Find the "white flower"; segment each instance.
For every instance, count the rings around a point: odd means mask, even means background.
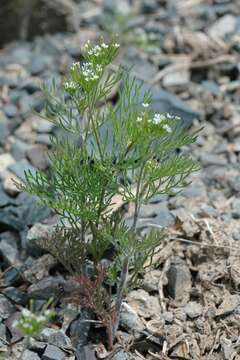
[[[137,122],[141,122],[142,121],[142,117],[140,117],[138,116],[136,120]]]
[[[178,120],[182,119],[178,116],[172,115],[168,113],[167,112],[166,117],[167,119],[171,119],[174,120],[174,119]]]
[[[46,322],[47,320],[47,318],[43,315],[39,315],[41,316],[38,316],[36,320],[38,321],[36,322]]]
[[[107,44],[103,43],[101,45],[102,48],[107,49],[109,46]]]
[[[142,103],[142,105],[144,108],[148,108],[149,107],[149,103]]]
[[[24,317],[32,317],[33,314],[27,309],[25,307],[24,310],[23,308],[21,312]]]
[[[164,115],[157,113],[155,114],[154,115],[152,122],[155,124],[160,124],[164,119]]]
[[[82,65],[82,73],[86,81],[93,81],[98,79],[102,70],[102,69],[101,65],[97,66],[96,69],[95,69],[93,64],[91,62],[87,62]]]
[[[80,69],[80,62],[76,62],[72,64],[71,69],[73,71],[77,70],[75,69]]]
[[[120,46],[120,44],[116,43],[115,43],[112,45],[116,48],[119,48]]]
[[[88,49],[90,45],[90,41],[88,40],[84,47],[84,48]]]
[[[78,85],[77,84],[77,83],[73,81],[68,81],[70,82],[65,82],[64,86],[66,91],[73,91],[77,90]]]
[[[97,57],[101,54],[102,48],[98,45],[96,45],[96,46],[89,50],[88,53],[89,55],[93,55],[93,56]]]
[[[172,131],[171,127],[167,124],[165,124],[162,126],[164,130],[165,130],[169,133],[173,132]]]

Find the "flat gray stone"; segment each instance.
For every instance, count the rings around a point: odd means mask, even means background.
[[[27,349],[26,349],[23,354],[21,358],[21,360],[40,360],[40,357],[34,352]]]
[[[61,360],[65,359],[65,353],[57,347],[52,345],[47,345],[47,346],[42,357],[42,360]]]
[[[8,167],[9,171],[10,170],[18,177],[22,180],[24,181],[25,179],[25,173],[23,172],[30,170],[34,175],[36,171],[36,169],[25,159],[23,159]]]

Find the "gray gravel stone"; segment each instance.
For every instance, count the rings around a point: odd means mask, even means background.
[[[19,305],[26,306],[28,301],[28,297],[26,293],[22,290],[19,288],[13,287],[9,287],[2,290],[2,292],[3,294],[14,303]]]
[[[191,274],[189,269],[187,265],[184,260],[179,257],[174,257],[170,265],[170,267],[167,273],[168,282],[167,286],[167,290],[170,296],[174,299],[183,303],[185,303],[189,300],[190,292],[192,284],[191,279]]]
[[[4,295],[0,294],[0,320],[4,320],[9,318],[9,317],[15,310],[15,308],[11,303]]]
[[[45,252],[41,246],[41,242],[47,240],[45,239],[50,239],[51,236],[54,232],[54,226],[52,225],[43,224],[39,223],[35,223],[28,232],[27,234],[25,247],[30,255],[37,256],[44,254]]]
[[[127,303],[123,303],[120,316],[120,325],[125,329],[128,331],[133,332],[139,332],[143,330],[144,329],[144,325],[138,315]]]
[[[40,360],[40,356],[39,358],[38,354],[34,353],[34,352],[27,349],[26,349],[22,355],[21,360]]]
[[[239,219],[240,217],[240,198],[235,198],[232,203],[231,205],[232,209],[232,214],[233,218]]]
[[[209,30],[209,34],[214,38],[219,38],[217,37],[223,38],[227,35],[234,33],[237,23],[236,17],[230,14],[226,14],[220,18],[211,26]]]
[[[61,330],[58,330],[50,328],[46,328],[44,329],[43,329],[39,336],[39,340],[43,342],[47,342],[52,345],[59,347],[71,347],[71,342],[68,336],[64,334]]]
[[[22,159],[22,160],[16,162],[15,164],[11,165],[10,165],[8,169],[10,170],[22,180],[24,181],[25,180],[25,176],[24,171],[28,171],[29,169],[34,175],[36,171],[36,170],[26,159]]]
[[[57,347],[52,345],[47,345],[47,346],[43,354],[42,359],[43,360],[63,360],[65,357],[65,353]]]
[[[53,296],[57,296],[59,294],[60,288],[65,282],[63,278],[64,277],[58,276],[56,277],[47,277],[35,284],[32,284],[28,289],[28,294],[30,298],[39,299],[44,299],[48,300],[49,298]]]
[[[128,360],[129,358],[128,354],[123,350],[121,350],[117,352],[112,358],[114,360]]]
[[[239,193],[240,191],[240,174],[232,178],[230,178],[229,183],[230,186],[233,191]]]
[[[12,104],[8,104],[4,106],[4,110],[5,114],[8,118],[12,118],[17,116],[19,112],[17,107],[15,106],[17,105]]]
[[[8,236],[11,234],[10,233],[5,233],[8,235],[4,238],[3,234],[0,238],[1,239],[0,242],[0,252],[8,266],[12,266],[15,265],[20,262],[19,255],[18,246],[17,248],[16,239],[12,236]]]
[[[203,309],[201,304],[196,302],[190,302],[185,305],[184,310],[188,317],[192,319],[196,318],[200,316],[201,316]]]

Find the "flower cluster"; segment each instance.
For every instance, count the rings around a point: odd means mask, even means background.
[[[86,62],[82,64],[81,64],[78,62],[72,64],[71,69],[72,72],[78,72],[80,76],[81,74],[86,82],[98,80],[103,70],[103,69],[102,65],[99,64],[95,65],[91,62]],[[67,90],[77,88],[77,83],[73,81],[69,81],[71,82],[65,83],[65,90],[67,87]]]
[[[91,56],[92,54],[95,57],[99,57],[104,51],[104,50],[109,48],[109,45],[108,45],[104,43],[101,44],[91,48],[90,43],[89,41],[88,41],[85,46],[85,50],[87,51],[87,54]],[[113,43],[112,46],[115,48],[119,48],[120,46],[121,45],[117,43]]]
[[[21,312],[21,314],[20,319],[15,322],[14,325],[16,327],[26,336],[34,336],[38,334],[47,324],[54,315],[54,311],[47,309],[38,315],[29,310],[24,308]]]
[[[78,88],[78,84],[74,81],[67,81],[64,83],[64,87],[65,91],[68,91],[66,92],[74,94],[75,92]]]
[[[91,81],[98,80],[101,73],[103,69],[101,65],[96,65],[96,67],[91,63],[89,62],[87,62],[82,65],[82,73],[86,81]]]
[[[150,124],[156,125],[160,125],[161,124],[162,129],[169,133],[172,133],[172,128],[167,122],[170,120],[180,120],[182,119],[178,116],[172,115],[168,113],[164,114],[159,113],[155,113],[152,118],[149,118],[149,113],[147,110],[148,106],[149,108],[149,103],[143,101],[142,106],[145,110],[144,110],[139,117],[138,115],[136,121],[139,122],[143,122],[141,121],[145,120]]]

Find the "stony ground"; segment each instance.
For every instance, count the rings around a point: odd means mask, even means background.
[[[32,342],[24,352],[22,359],[27,360],[95,359],[106,358],[118,360],[137,359],[190,359],[227,360],[240,359],[240,132],[240,8],[238,0],[187,1],[167,1],[147,0],[135,1],[119,0],[117,4],[113,1],[99,1],[89,2],[89,15],[84,17],[79,32],[41,36],[30,42],[14,42],[0,50],[0,305],[0,358],[17,359],[23,348],[23,341],[13,325],[22,307],[27,305],[30,298],[35,299],[38,309],[51,295],[60,300],[57,303],[58,321],[41,333],[38,339]],[[202,166],[201,171],[192,177],[192,183],[177,197],[156,198],[142,209],[137,228],[143,233],[154,227],[169,227],[168,238],[164,240],[155,257],[152,266],[144,275],[140,287],[130,292],[123,307],[119,335],[115,350],[110,355],[101,342],[92,344],[88,337],[89,328],[77,306],[65,302],[59,295],[67,282],[63,270],[49,254],[44,253],[38,245],[38,240],[49,233],[55,220],[46,207],[39,208],[33,198],[18,191],[12,183],[11,178],[23,179],[25,169],[44,169],[48,166],[45,153],[50,144],[49,135],[56,130],[52,125],[33,114],[32,109],[38,112],[42,110],[45,103],[38,85],[43,81],[48,82],[53,77],[59,81],[65,75],[71,63],[79,58],[81,46],[89,39],[93,39],[107,31],[118,32],[123,43],[120,61],[126,65],[134,64],[133,72],[149,86],[154,86],[154,109],[179,115],[194,128],[205,126],[197,142],[190,150]],[[126,218],[131,218],[131,206],[126,214]]]

